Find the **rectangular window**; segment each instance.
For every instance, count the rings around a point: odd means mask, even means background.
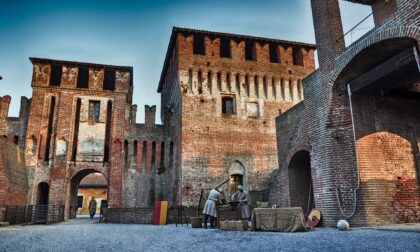
[[[79,66],[78,69],[77,86],[77,88],[88,88],[89,76],[89,70],[87,66]]]
[[[82,208],[83,206],[83,196],[78,196],[77,198],[77,202],[78,208]]]
[[[228,38],[222,37],[220,41],[220,57],[230,58],[231,56],[231,52],[230,39]]]
[[[293,48],[293,63],[294,65],[298,65],[302,66],[304,65],[303,62],[302,48]]]
[[[234,101],[233,97],[222,97],[222,113],[225,114],[234,114]]]
[[[51,66],[51,74],[50,85],[53,86],[60,86],[62,73],[62,67],[61,65],[53,64]]]
[[[114,91],[115,89],[115,70],[113,69],[105,68],[104,80],[103,89],[105,90],[109,90]]]
[[[248,60],[256,60],[256,52],[255,43],[251,41],[246,41],[245,44],[245,59]]]
[[[278,47],[276,44],[270,43],[269,46],[269,50],[270,62],[273,63],[279,63],[278,50],[277,51]]]
[[[100,102],[98,101],[89,101],[89,120],[92,122],[99,122],[100,110]]]
[[[204,34],[194,34],[193,41],[193,52],[194,54],[205,55],[205,38]]]

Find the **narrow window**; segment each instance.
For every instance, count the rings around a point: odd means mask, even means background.
[[[94,122],[99,122],[100,110],[100,101],[89,101],[89,121]]]
[[[161,142],[161,146],[160,161],[160,166],[163,167],[164,167],[165,163],[164,161],[165,155],[165,142]]]
[[[104,156],[104,162],[109,162],[110,150],[109,148],[110,144],[111,133],[112,115],[112,101],[108,101],[107,104],[106,126],[105,129],[105,137]]]
[[[78,69],[77,86],[77,88],[88,88],[89,78],[89,68],[86,66],[79,66]]]
[[[245,44],[245,59],[248,60],[256,60],[256,52],[255,43],[251,41],[246,41]]]
[[[236,90],[239,96],[240,96],[240,78],[239,73],[235,75],[237,76],[235,77],[236,81]]]
[[[294,65],[298,65],[302,66],[304,65],[303,62],[303,58],[302,49],[300,48],[293,48],[293,63]]]
[[[85,197],[81,196],[77,196],[77,200],[78,208],[82,208],[83,206],[83,198]]]
[[[277,44],[271,43],[269,45],[269,50],[270,62],[273,63],[279,63],[278,51],[278,47]]]
[[[222,37],[220,41],[220,57],[229,58],[231,57],[231,50],[230,39],[225,37]]]
[[[274,76],[272,79],[272,88],[273,100],[277,100],[277,96],[278,94],[276,92],[276,84]]]
[[[47,131],[46,142],[44,159],[46,161],[50,160],[49,159],[50,149],[51,139],[53,128],[53,124],[55,105],[55,96],[51,97],[49,115],[48,126]]]
[[[60,86],[62,73],[62,67],[61,65],[53,64],[51,66],[51,74],[50,85],[53,86]]]
[[[226,83],[227,91],[230,92],[231,92],[231,74],[229,73],[227,73],[226,78]]]
[[[103,89],[105,90],[109,90],[114,91],[115,89],[115,69],[105,68],[104,80]]]
[[[219,71],[217,74],[217,88],[220,93],[221,89],[221,81],[222,83],[221,78],[221,74]]]
[[[246,93],[247,97],[250,97],[250,86],[249,79],[248,75],[246,76],[245,77],[245,81]]]
[[[210,95],[212,95],[212,75],[211,71],[209,71],[207,76],[208,90]]]
[[[126,139],[124,142],[124,163],[127,164],[128,160],[128,142]]]
[[[230,115],[230,114],[234,114],[234,101],[233,97],[222,97],[222,113]]]
[[[146,169],[147,152],[147,141],[143,141],[142,156],[142,165],[143,169]]]
[[[193,40],[193,53],[196,54],[201,55],[205,55],[205,38],[204,34],[194,34]]]
[[[293,96],[294,98],[293,93],[293,84],[291,78],[289,81],[289,95],[291,96],[289,96],[293,102]]]
[[[192,69],[189,69],[188,76],[188,87],[190,92],[192,91],[193,81],[193,73]]]
[[[40,143],[38,149],[38,159],[42,159],[42,145],[43,137],[44,136],[40,135]]]
[[[203,92],[202,77],[202,71],[200,71],[202,70],[198,71],[198,94],[202,94]]]

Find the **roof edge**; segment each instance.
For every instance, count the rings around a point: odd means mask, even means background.
[[[33,63],[56,63],[60,64],[77,65],[81,65],[97,67],[111,68],[128,70],[132,71],[134,67],[130,66],[122,66],[103,64],[96,63],[82,62],[74,61],[60,60],[44,58],[33,57],[29,57],[30,61]]]

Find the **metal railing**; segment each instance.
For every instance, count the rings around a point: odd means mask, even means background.
[[[50,224],[59,222],[64,221],[64,205],[7,205],[6,204],[2,222],[7,222],[11,225],[20,224],[26,224],[24,225],[33,224]]]

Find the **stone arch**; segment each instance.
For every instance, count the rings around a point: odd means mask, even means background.
[[[357,140],[357,146],[359,162],[359,170],[361,185],[360,196],[361,194],[361,207],[367,220],[374,223],[384,223],[395,222],[399,223],[408,222],[416,222],[420,217],[420,213],[418,207],[420,204],[420,195],[418,175],[419,155],[418,142],[414,143],[402,135],[388,131],[379,131],[363,136]]]
[[[67,219],[76,217],[78,203],[77,200],[79,185],[83,178],[84,178],[90,174],[95,173],[99,173],[103,175],[109,186],[109,182],[107,174],[106,174],[102,171],[98,169],[93,167],[88,167],[90,168],[82,168],[75,172],[73,176],[69,179],[68,187],[69,193],[68,192],[69,197],[66,197],[65,209],[65,218]]]
[[[48,205],[49,199],[50,186],[49,183],[43,181],[39,183],[37,187],[37,199],[36,204],[39,205]]]
[[[310,154],[308,150],[301,150],[294,153],[292,157],[288,163],[288,173],[289,195],[289,201],[291,207],[301,207],[306,215],[315,207],[315,204],[313,187],[311,171]]]
[[[238,160],[234,160],[231,164],[229,168],[228,173],[230,180],[229,195],[233,194],[236,190],[235,187],[237,187],[240,183],[244,188],[244,190],[248,190],[247,172],[245,167],[243,163]]]
[[[341,55],[337,58],[337,62],[340,62],[336,66],[334,71],[337,76],[348,64],[353,58],[363,50],[372,45],[381,41],[393,38],[400,38],[407,37],[412,38],[418,41],[420,40],[420,27],[416,26],[399,26],[379,31],[372,30],[369,35],[351,45],[351,49],[347,51]]]

